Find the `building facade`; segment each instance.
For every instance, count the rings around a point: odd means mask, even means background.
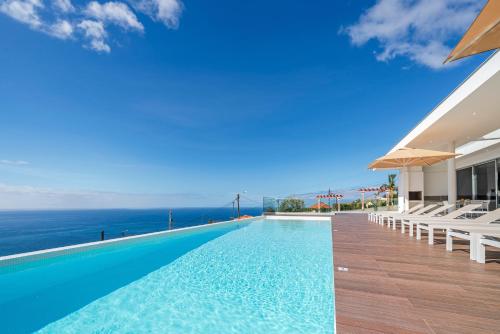
[[[500,207],[500,52],[496,52],[453,91],[409,133],[396,145],[392,148],[390,152],[403,147],[419,148],[459,153],[458,158],[427,167],[417,167],[401,168],[399,178],[399,210],[402,211],[421,201],[430,201],[447,200],[452,203],[458,200],[478,200],[487,202],[490,209]]]

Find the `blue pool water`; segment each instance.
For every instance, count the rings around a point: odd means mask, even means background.
[[[25,333],[39,330],[40,333],[334,333],[333,268],[331,229],[329,222],[307,221],[258,220],[253,222],[221,224],[142,240],[136,240],[71,254],[0,267],[0,324],[3,333]]]

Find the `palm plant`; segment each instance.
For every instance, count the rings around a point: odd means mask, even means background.
[[[388,182],[386,186],[386,188],[389,193],[389,198],[390,204],[392,207],[393,203],[394,193],[395,193],[397,189],[396,184],[396,179],[397,175],[395,174],[389,174],[388,177]]]
[[[386,192],[386,188],[387,186],[385,183],[381,185],[375,195],[377,206],[382,206],[383,202],[381,202],[380,198],[382,193]],[[388,201],[387,202],[386,200],[385,205],[388,206]]]
[[[397,191],[396,180],[397,175],[395,174],[389,174],[388,177],[388,182],[381,185],[380,188],[379,192],[376,194],[379,195],[385,192],[387,193],[387,201],[386,205],[392,207],[394,203],[393,201],[394,197],[394,195]]]

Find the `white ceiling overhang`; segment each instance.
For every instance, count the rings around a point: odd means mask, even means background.
[[[486,61],[428,115],[389,152],[405,147],[439,150],[447,151],[450,143],[454,143],[457,148],[457,153],[469,154],[489,146],[499,143],[495,138],[500,138],[500,52],[496,52]]]

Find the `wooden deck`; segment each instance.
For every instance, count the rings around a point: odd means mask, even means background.
[[[484,333],[500,333],[500,263],[479,264],[469,260],[468,248],[463,243],[462,248],[451,253],[446,252],[444,243],[428,246],[426,237],[421,241],[409,238],[408,234],[402,235],[399,229],[395,231],[368,221],[365,214],[336,215],[333,219],[333,238],[335,274],[335,293],[337,332],[341,334],[350,333],[433,333],[437,334]],[[500,254],[490,252],[489,256],[500,258]],[[338,267],[348,267],[348,272],[339,271]]]

